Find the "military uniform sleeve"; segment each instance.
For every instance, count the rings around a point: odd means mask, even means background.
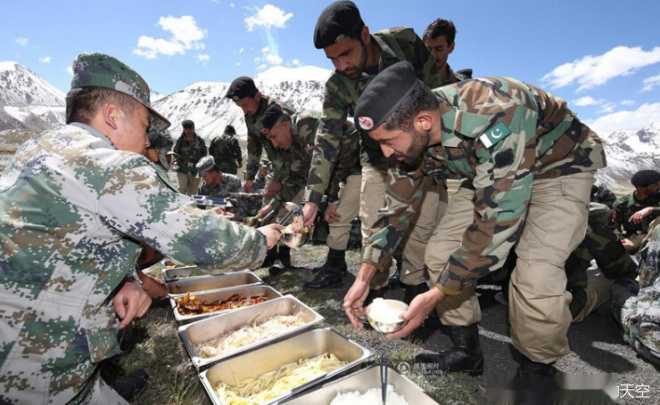
[[[245,175],[245,180],[249,181],[253,180],[255,176],[258,171],[260,161],[262,153],[262,145],[260,135],[248,130],[247,143],[248,158],[247,163]]]
[[[515,245],[523,225],[531,195],[533,176],[530,170],[522,169],[514,156],[523,156],[515,151],[525,147],[525,132],[511,135],[490,150],[478,144],[474,147],[477,159],[476,173],[473,183],[475,190],[474,205],[475,209],[474,222],[464,233],[461,246],[450,255],[445,271],[441,273],[438,283],[442,290],[449,295],[456,294],[468,286],[474,285],[477,279],[492,270],[500,268],[504,263],[511,248]]]
[[[310,168],[307,178],[307,184],[303,200],[319,204],[328,186],[334,168],[337,162],[345,122],[349,106],[347,101],[339,89],[339,82],[333,75],[326,84],[323,106],[323,110],[316,136]]]
[[[363,250],[362,261],[374,265],[380,272],[390,268],[391,257],[405,234],[411,229],[415,217],[419,211],[423,200],[426,181],[432,181],[431,177],[425,177],[420,166],[417,170],[407,172],[398,167],[388,169],[388,175],[385,199],[385,207],[379,210],[378,220],[369,232],[370,235]]]
[[[178,193],[169,185],[168,180],[160,177],[152,166],[141,157],[141,162],[118,166],[109,183],[105,185],[98,202],[98,210],[102,222],[129,238],[143,242],[167,256],[183,263],[193,263],[203,267],[212,268],[218,271],[236,270],[259,266],[266,255],[266,241],[264,236],[256,230],[222,218],[210,210],[198,209],[191,198]]]

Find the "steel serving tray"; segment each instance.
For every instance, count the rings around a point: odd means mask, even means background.
[[[338,394],[353,391],[358,391],[363,394],[368,390],[374,388],[380,389],[380,377],[379,366],[377,365],[365,369],[359,370],[347,376],[341,378],[335,381],[328,382],[321,387],[307,393],[304,393],[286,402],[288,405],[328,405]],[[437,405],[437,402],[427,395],[420,387],[403,375],[391,368],[388,369],[388,384],[392,385],[396,393],[402,396],[411,405]],[[361,405],[370,405],[368,404],[358,404]]]
[[[324,317],[291,295],[282,297],[251,306],[213,316],[179,327],[178,332],[186,350],[189,355],[194,366],[199,369],[211,364],[264,345],[288,336],[294,335],[323,321]],[[303,325],[297,326],[277,335],[267,336],[257,341],[212,357],[206,357],[201,354],[199,349],[201,345],[208,341],[251,324],[262,323],[275,316],[300,314],[305,322]]]
[[[181,279],[167,283],[168,292],[171,297],[177,297],[189,292],[194,293],[202,291],[213,291],[221,289],[239,286],[254,285],[262,284],[262,280],[253,272],[245,270],[246,271],[240,271],[215,275],[194,276],[189,278]]]
[[[289,391],[274,399],[269,404],[278,403],[310,387],[328,380],[361,364],[370,358],[372,354],[369,350],[346,338],[329,328],[309,330],[305,332],[217,363],[206,370],[200,373],[200,379],[212,402],[216,405],[229,405],[223,399],[217,397],[214,388],[218,383],[235,384],[247,378],[255,378],[263,374],[300,359],[314,357],[327,352],[335,354],[339,359],[349,363],[345,366],[319,377]]]
[[[253,295],[257,295],[266,294],[267,301],[282,296],[280,292],[269,286],[261,284],[262,285],[251,285],[226,288],[213,291],[204,291],[193,294],[204,302],[210,302],[214,301],[225,300],[234,294],[238,294],[245,297]],[[246,307],[225,310],[200,314],[183,314],[178,310],[176,300],[182,298],[183,295],[170,297],[170,302],[174,312],[175,319],[179,322],[187,322],[206,318],[213,315],[235,311]]]

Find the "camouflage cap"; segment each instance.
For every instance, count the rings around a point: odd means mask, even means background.
[[[276,103],[271,103],[264,112],[262,118],[262,123],[263,129],[269,130],[279,121],[282,116],[286,114],[282,109],[281,106]]]
[[[231,99],[236,102],[245,97],[254,97],[258,91],[254,82],[250,77],[245,76],[241,76],[233,80],[229,87],[225,97]]]
[[[214,170],[218,170],[213,156],[208,155],[199,160],[199,161],[196,165],[196,169],[201,177],[205,176],[209,171]]]
[[[224,134],[233,135],[237,134],[236,133],[236,130],[234,126],[232,125],[227,125],[224,130]]]
[[[185,128],[194,129],[195,127],[194,121],[190,120],[191,119],[187,119],[183,121],[182,122],[182,127]]]
[[[317,21],[314,31],[314,44],[317,49],[321,49],[331,45],[347,36],[353,38],[357,38],[365,25],[361,17],[357,6],[351,1],[336,1],[323,10]]]
[[[356,104],[354,121],[357,128],[364,131],[369,131],[381,125],[403,100],[405,100],[414,88],[425,85],[417,78],[413,67],[408,61],[401,61],[387,68],[377,75],[369,84],[362,93]]]
[[[93,54],[80,54],[72,65],[74,74],[69,95],[80,89],[91,87],[107,88],[128,95],[146,107],[150,113],[150,125],[156,129],[163,130],[170,126],[170,122],[152,108],[150,101],[150,89],[144,79],[132,69],[117,59],[108,55],[97,53]]]

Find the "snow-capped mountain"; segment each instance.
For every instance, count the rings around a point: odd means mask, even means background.
[[[155,109],[169,119],[172,124],[170,132],[175,138],[179,136],[181,131],[181,122],[186,119],[190,119],[195,122],[196,132],[207,141],[222,133],[226,125],[230,124],[235,127],[239,138],[245,138],[247,133],[241,109],[231,100],[224,98],[230,83],[222,82],[196,82],[181,90],[158,100],[154,103]],[[325,82],[331,73],[327,70],[311,66],[294,68],[274,67],[263,72],[255,77],[255,84],[262,93],[275,98],[290,106],[297,111],[321,111]]]
[[[654,122],[649,126],[640,130],[614,131],[604,138],[608,166],[598,172],[597,178],[615,191],[623,189],[632,190],[629,180],[636,171],[644,169],[653,169],[658,170],[660,166],[660,122]]]
[[[0,130],[11,129],[38,131],[60,125],[64,123],[65,94],[28,69],[14,62],[0,62]]]

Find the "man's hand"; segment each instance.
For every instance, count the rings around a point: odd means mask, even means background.
[[[363,305],[369,293],[369,289],[370,283],[376,272],[376,268],[371,264],[367,263],[363,263],[353,284],[344,297],[343,307],[346,314],[353,326],[358,329],[364,328],[363,327],[362,319],[365,317],[365,313]]]
[[[167,295],[167,288],[165,285],[165,283],[160,280],[143,273],[142,271],[139,271],[138,274],[142,283],[142,287],[144,291],[148,294],[151,299],[164,299]]]
[[[620,242],[626,251],[627,252],[629,253],[634,251],[636,247],[634,243],[629,239],[625,238],[624,240],[623,238]]]
[[[388,340],[389,339],[401,338],[407,336],[420,326],[434,309],[438,302],[440,302],[444,297],[443,293],[439,289],[434,287],[422,294],[417,295],[412,301],[407,311],[402,316],[406,322],[403,328],[396,332],[387,335]]]
[[[244,184],[243,188],[246,193],[251,193],[253,189],[253,180],[246,180],[244,183]]]
[[[220,207],[219,207],[215,209],[215,213],[224,218],[229,219],[227,220],[232,220],[235,218],[235,214],[234,213],[229,211],[224,208]]]
[[[324,218],[327,223],[333,223],[340,220],[341,218],[339,214],[337,212],[338,202],[334,202],[329,204],[328,205],[325,211]]]
[[[646,207],[636,212],[632,215],[630,216],[629,221],[629,222],[637,224],[641,223],[645,218],[653,213],[654,209],[654,207]]]
[[[272,198],[273,197],[281,190],[282,186],[283,185],[279,182],[274,180],[270,180],[267,184],[264,189],[264,197],[268,198]]]
[[[113,299],[113,304],[116,313],[120,319],[120,328],[124,328],[130,324],[135,319],[143,316],[151,305],[152,300],[142,287],[135,281],[128,281],[122,286]]]
[[[270,224],[256,229],[266,237],[268,249],[271,249],[277,244],[281,237],[281,231],[283,228],[283,226],[279,224]]]
[[[272,209],[272,204],[267,204],[260,209],[257,214],[256,217],[260,219],[265,217],[268,213],[270,213]]]
[[[306,202],[303,208],[303,211],[304,225],[310,227],[314,225],[314,223],[316,216],[318,212],[318,207],[315,203],[311,202]]]

